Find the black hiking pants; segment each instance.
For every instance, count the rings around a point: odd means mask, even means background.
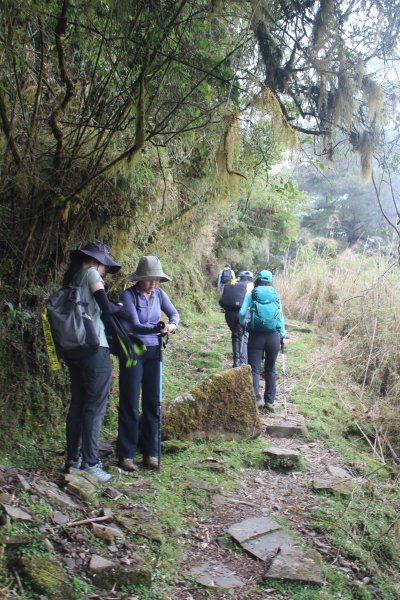
[[[70,374],[71,390],[71,401],[66,422],[67,454],[67,460],[76,460],[81,452],[84,461],[92,465],[97,464],[99,457],[98,447],[99,443],[100,428],[106,410],[111,380],[111,364],[109,348],[100,347],[97,352],[77,363],[67,361]]]
[[[248,336],[247,332],[244,332],[242,326],[239,322],[239,310],[225,310],[225,320],[231,332],[233,359],[233,366],[239,366],[247,363],[247,348]]]
[[[280,336],[279,332],[264,332],[252,331],[249,333],[248,350],[248,363],[250,364],[252,371],[253,387],[257,400],[261,400],[259,389],[259,384],[260,370],[263,353],[265,358],[264,367],[265,385],[264,399],[266,403],[274,404],[276,392],[276,377],[275,364],[280,348]]]

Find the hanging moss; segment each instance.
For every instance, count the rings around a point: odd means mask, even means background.
[[[298,151],[299,147],[299,139],[297,133],[288,122],[283,113],[277,97],[269,87],[263,86],[261,91],[254,99],[251,104],[251,108],[258,110],[263,115],[271,115],[271,137],[284,144],[286,148],[290,150],[294,153]]]
[[[338,83],[334,99],[333,119],[335,124],[342,123],[348,132],[350,131],[353,116],[354,102],[354,94],[353,81],[350,75],[347,71],[342,71],[339,76]]]
[[[319,51],[324,45],[326,41],[332,34],[332,26],[334,11],[334,0],[320,0],[320,4],[314,20],[312,39],[315,51]]]
[[[383,121],[384,98],[383,91],[379,84],[369,77],[365,76],[362,81],[362,89],[368,110],[368,119],[377,126]]]
[[[360,138],[358,150],[360,156],[361,162],[361,167],[362,179],[366,184],[371,178],[372,172],[373,152],[375,145],[375,141],[373,136],[368,131],[364,131]]]

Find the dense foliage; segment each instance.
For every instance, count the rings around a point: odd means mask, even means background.
[[[226,249],[241,254],[242,268],[266,256],[271,243],[280,248],[295,235],[303,197],[289,181],[272,176],[271,166],[299,149],[298,134],[307,132],[322,155],[332,156],[337,145],[346,143],[360,154],[362,173],[368,177],[385,121],[384,98],[396,99],[398,91],[390,76],[400,24],[398,1],[330,0],[224,1],[218,0],[138,0],[134,2],[66,0],[2,0],[0,15],[0,170],[1,324],[2,388],[9,390],[2,401],[11,411],[17,395],[22,414],[28,415],[39,394],[32,387],[33,378],[43,367],[37,314],[51,286],[58,281],[70,249],[89,239],[100,238],[110,245],[118,260],[135,259],[144,252],[158,252],[180,276],[176,288],[195,306],[201,305],[198,292],[203,286],[201,269],[213,276],[213,252],[224,256]],[[37,385],[48,399],[59,395],[50,379],[48,387]],[[23,358],[14,367],[13,343]],[[396,168],[396,152],[391,153],[391,168]]]

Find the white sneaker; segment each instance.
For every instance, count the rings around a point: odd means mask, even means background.
[[[93,475],[97,478],[100,483],[105,483],[111,480],[113,477],[102,468],[102,464],[100,461],[95,465],[90,467],[87,463],[83,463],[81,469],[83,471]]]
[[[275,402],[271,403],[266,402],[265,404],[265,408],[269,411],[271,412],[275,412],[275,408],[276,404]]]

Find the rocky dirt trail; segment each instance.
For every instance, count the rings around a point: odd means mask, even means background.
[[[321,569],[322,564],[333,565],[347,574],[355,586],[368,583],[368,573],[340,555],[339,551],[323,536],[310,526],[310,521],[315,518],[314,514],[325,500],[313,487],[350,495],[354,487],[363,483],[341,467],[339,456],[320,441],[310,441],[303,437],[280,437],[286,434],[279,431],[280,426],[304,423],[293,404],[287,404],[288,421],[282,414],[262,414],[263,430],[262,437],[265,441],[265,446],[301,454],[303,468],[267,469],[242,468],[240,474],[240,488],[235,496],[226,496],[216,493],[209,495],[213,511],[193,529],[190,542],[185,549],[186,558],[181,566],[182,580],[182,589],[176,591],[176,598],[185,600],[209,598],[209,590],[213,590],[212,597],[221,600],[233,597],[237,600],[274,598],[280,600],[289,597],[280,593],[274,588],[271,573],[281,575],[286,581],[299,581],[305,584],[324,584]],[[235,526],[244,529],[247,524],[252,528],[249,538],[242,545],[233,540],[230,534]],[[283,524],[283,538],[277,541],[272,533],[270,520],[277,518],[277,527]],[[298,551],[305,543],[311,550],[311,555],[298,556]],[[189,588],[183,577],[189,573],[197,584]],[[266,433],[271,426],[279,433],[278,437]],[[282,394],[278,394],[278,408],[283,406]],[[280,560],[278,571],[271,568]],[[261,592],[259,586],[268,578]],[[292,540],[287,551],[288,538]],[[295,550],[291,555],[290,546]]]
[[[333,565],[346,574],[350,584],[356,586],[368,585],[369,573],[344,557],[315,526],[316,512],[328,499],[317,490],[326,490],[350,497],[355,488],[364,482],[341,468],[339,456],[321,441],[309,439],[303,434],[304,422],[295,405],[288,403],[288,419],[284,419],[282,386],[278,388],[276,414],[261,413],[262,427],[261,437],[270,454],[265,456],[265,468],[241,467],[235,495],[228,495],[201,477],[191,478],[191,488],[205,491],[207,499],[200,516],[194,519],[187,534],[178,541],[183,554],[174,568],[173,589],[165,594],[165,600],[199,600],[207,598],[245,600],[288,599],[294,597],[275,589],[277,580],[299,581],[301,585],[313,588],[324,584],[324,565]],[[106,599],[142,600],[141,593],[126,593],[124,589],[136,590],[137,583],[146,588],[145,599],[152,598],[152,580],[155,566],[146,559],[146,548],[134,540],[146,539],[150,544],[160,544],[166,533],[148,501],[156,493],[150,477],[121,478],[121,472],[113,466],[114,482],[100,490],[80,473],[65,477],[59,473],[5,468],[0,466],[0,557],[9,570],[0,584],[0,599],[16,598],[87,599],[95,600]],[[43,544],[56,559],[43,561],[28,554],[21,560],[17,548],[33,542]],[[223,464],[229,447],[214,443],[210,468]],[[76,576],[94,585],[97,592],[79,594],[70,584]],[[105,444],[102,449],[106,465],[114,465],[113,444]],[[33,523],[34,533],[15,534],[17,523]],[[226,330],[220,327],[211,333],[217,339],[226,334]],[[26,588],[26,581],[38,594],[30,596]],[[379,598],[370,585],[369,598]],[[228,357],[223,358],[223,368],[229,369]],[[297,382],[288,380],[288,391]],[[297,427],[293,438],[291,426]],[[39,575],[46,572],[46,581]]]

